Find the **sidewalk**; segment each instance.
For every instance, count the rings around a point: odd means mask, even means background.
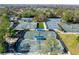
[[[62,34],[79,34],[79,33],[75,32],[64,32],[56,29],[56,31],[60,32]]]
[[[44,29],[47,29],[45,22],[43,22],[44,26]]]

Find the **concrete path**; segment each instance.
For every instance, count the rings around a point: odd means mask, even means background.
[[[61,33],[62,34],[79,34],[79,33],[75,32],[63,32],[59,30],[55,29],[55,31],[57,31]]]
[[[44,29],[47,29],[45,22],[43,22],[44,26]]]

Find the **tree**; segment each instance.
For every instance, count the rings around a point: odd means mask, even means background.
[[[5,51],[5,46],[4,45],[0,43],[0,53],[4,53],[6,50]]]
[[[6,14],[4,14],[2,15],[0,21],[1,19],[0,28],[0,53],[4,52],[5,50],[5,43],[4,45],[5,40],[5,36],[7,32],[8,29],[6,28],[9,28],[10,24],[8,15]]]
[[[58,8],[54,10],[56,15],[57,16],[58,16],[62,17],[63,15],[64,9],[60,8]]]
[[[73,11],[67,10],[69,11],[65,11],[63,17],[62,16],[62,21],[67,22],[73,22],[74,16],[74,15]]]
[[[75,13],[73,21],[75,23],[79,23],[79,11],[75,11],[74,13]]]
[[[0,16],[4,15],[2,14],[7,14],[8,16],[9,12],[9,9],[5,7],[6,8],[0,8]]]
[[[47,20],[47,16],[43,14],[42,14],[35,16],[33,19],[34,22],[46,22]]]
[[[35,13],[35,11],[33,10],[26,10],[21,14],[23,18],[30,17],[34,17]]]

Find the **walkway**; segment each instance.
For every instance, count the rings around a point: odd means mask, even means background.
[[[44,29],[47,29],[45,22],[43,22],[44,26]]]
[[[75,32],[64,32],[57,29],[54,30],[57,31],[61,33],[62,34],[79,34],[79,33]]]

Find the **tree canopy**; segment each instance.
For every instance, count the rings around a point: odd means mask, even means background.
[[[62,16],[62,21],[67,22],[73,22],[74,15],[73,11],[68,11],[70,10],[66,11],[65,10],[63,17]]]

